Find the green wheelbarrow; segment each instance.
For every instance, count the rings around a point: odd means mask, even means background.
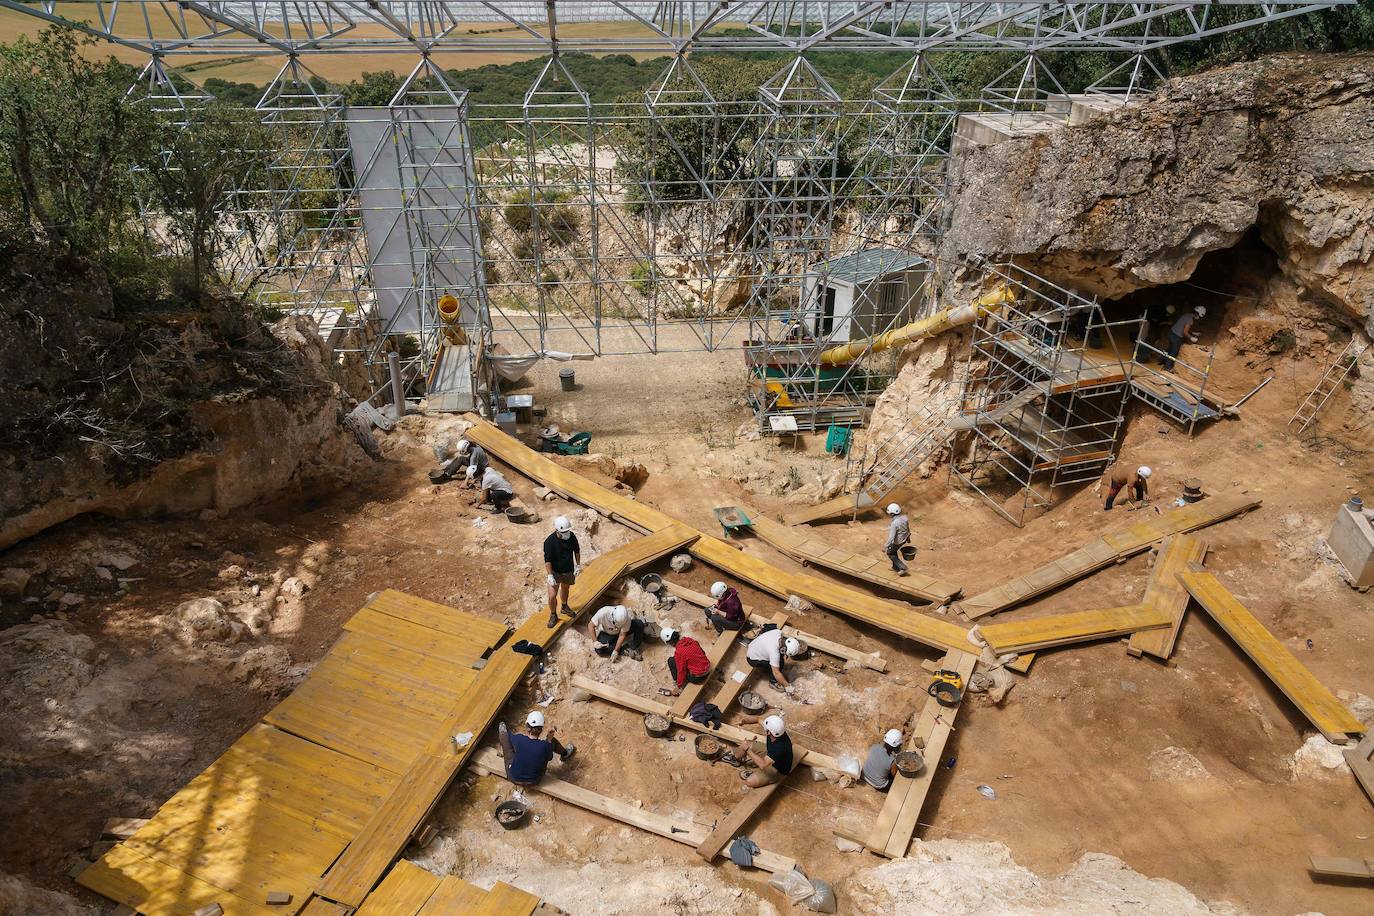
[[[728,540],[731,532],[740,529],[750,527],[752,523],[748,516],[738,507],[717,507],[712,510],[716,518],[723,528],[723,537]]]

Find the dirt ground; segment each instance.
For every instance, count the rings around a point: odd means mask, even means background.
[[[554,514],[572,515],[591,555],[629,540],[631,532],[560,500],[540,501],[530,481],[511,475],[519,494],[543,516],[540,525],[512,527],[469,506],[465,490],[429,485],[430,443],[454,436],[454,421],[410,419],[383,443],[387,456],[372,476],[327,498],[216,518],[145,521],[77,520],[0,555],[0,567],[43,568],[40,602],[3,605],[3,626],[42,621],[80,662],[35,670],[7,668],[0,787],[0,871],[111,909],[65,877],[111,816],[144,816],[213,759],[302,677],[372,592],[389,586],[513,624],[541,610],[537,544]],[[800,779],[777,796],[749,831],[761,847],[795,857],[807,873],[836,885],[844,912],[1094,912],[1201,912],[1124,882],[1117,896],[1105,895],[1123,870],[1091,853],[1116,857],[1140,875],[1168,879],[1222,911],[1369,913],[1369,888],[1312,882],[1305,869],[1309,853],[1374,858],[1374,812],[1348,773],[1293,765],[1307,725],[1213,623],[1194,610],[1169,665],[1130,658],[1119,641],[1044,653],[1000,708],[976,697],[965,705],[923,816],[916,861],[893,863],[836,849],[832,827],[864,828],[882,805],[874,791]],[[1292,384],[1281,377],[1245,405],[1241,417],[1204,427],[1192,438],[1139,405],[1132,407],[1122,460],[1152,465],[1158,503],[1175,497],[1184,478],[1199,475],[1212,493],[1238,488],[1265,500],[1261,510],[1207,530],[1208,565],[1328,686],[1348,693],[1362,716],[1374,711],[1374,678],[1367,664],[1374,597],[1349,590],[1315,550],[1338,505],[1374,479],[1374,459],[1351,429],[1363,421],[1334,404],[1314,440],[1298,442],[1285,425],[1316,364],[1302,363]],[[527,390],[563,426],[593,431],[593,450],[649,469],[637,498],[711,531],[711,506],[738,503],[778,514],[839,465],[811,438],[796,450],[745,435],[739,353],[621,357],[576,365],[580,390],[559,391],[556,363],[537,368]],[[464,776],[439,807],[440,838],[412,858],[478,881],[512,880],[575,913],[788,913],[791,905],[756,874],[703,866],[690,848],[535,796],[539,822],[508,834],[488,814],[506,784]],[[710,825],[741,793],[735,769],[697,761],[688,742],[650,740],[633,714],[600,701],[572,702],[566,680],[576,670],[647,695],[666,680],[664,647],[649,646],[643,662],[598,660],[578,631],[564,636],[541,676],[518,693],[505,713],[514,722],[530,704],[553,696],[548,716],[580,749],[568,778],[599,791]],[[1086,486],[1018,531],[940,472],[915,486],[907,500],[920,553],[916,565],[975,593],[1135,518],[1125,509],[1106,513]],[[795,619],[796,625],[890,659],[890,672],[838,671],[820,659],[803,663],[796,698],[766,691],[798,737],[837,754],[855,755],[919,706],[926,649],[818,609]],[[1144,591],[1150,558],[1141,555],[1001,616],[1008,619],[1131,603]],[[234,642],[179,638],[175,607],[199,597],[216,597],[251,630]],[[820,527],[835,543],[876,552],[884,532],[881,518]],[[1220,360],[1219,380],[1227,389],[1249,390],[1265,368]],[[927,878],[899,877],[915,867],[945,868],[949,896],[919,897]],[[672,578],[704,592],[716,576],[699,565]],[[742,586],[747,605],[778,610],[778,600]],[[1038,895],[1088,888],[1074,906]],[[678,606],[663,616],[694,625],[696,612]],[[758,542],[744,549],[800,569]],[[55,703],[13,687],[48,689]]]

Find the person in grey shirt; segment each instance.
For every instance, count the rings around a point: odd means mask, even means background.
[[[907,567],[901,555],[902,548],[910,545],[910,530],[909,521],[906,515],[902,513],[901,508],[897,503],[888,504],[886,509],[887,513],[891,517],[885,549],[886,553],[892,564],[892,569],[900,576],[907,576]]]
[[[901,749],[903,736],[901,730],[893,728],[887,731],[882,741],[870,747],[862,769],[862,777],[867,784],[881,791],[886,791],[890,788],[896,772],[895,758]]]

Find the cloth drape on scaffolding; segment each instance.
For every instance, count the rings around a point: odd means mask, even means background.
[[[532,353],[520,355],[496,354],[489,353],[485,355],[495,372],[509,381],[518,381],[542,359],[550,359],[561,362],[574,360],[589,361],[595,358],[590,354],[574,354],[558,351],[545,351],[541,353]]]

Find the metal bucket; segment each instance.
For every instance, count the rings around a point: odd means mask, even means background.
[[[654,713],[649,713],[644,716],[644,723],[646,731],[651,737],[660,738],[666,738],[671,728],[671,721],[661,715]]]
[[[696,737],[694,744],[696,756],[700,759],[708,761],[718,759],[726,750],[725,745],[713,735],[701,734]]]
[[[912,750],[898,753],[894,760],[898,773],[903,776],[910,778],[916,777],[924,767],[924,758],[919,752]]]
[[[904,560],[909,562],[914,560],[917,554],[917,548],[911,545],[907,545],[900,548],[900,552]]]
[[[493,815],[499,824],[506,830],[513,830],[523,825],[528,818],[529,808],[519,801],[511,800],[502,803],[495,808]]]
[[[561,390],[568,392],[576,391],[575,370],[570,367],[559,369],[559,378]]]
[[[747,691],[740,694],[737,701],[742,709],[749,713],[757,713],[762,711],[767,708],[767,702],[762,696],[755,692]]]

